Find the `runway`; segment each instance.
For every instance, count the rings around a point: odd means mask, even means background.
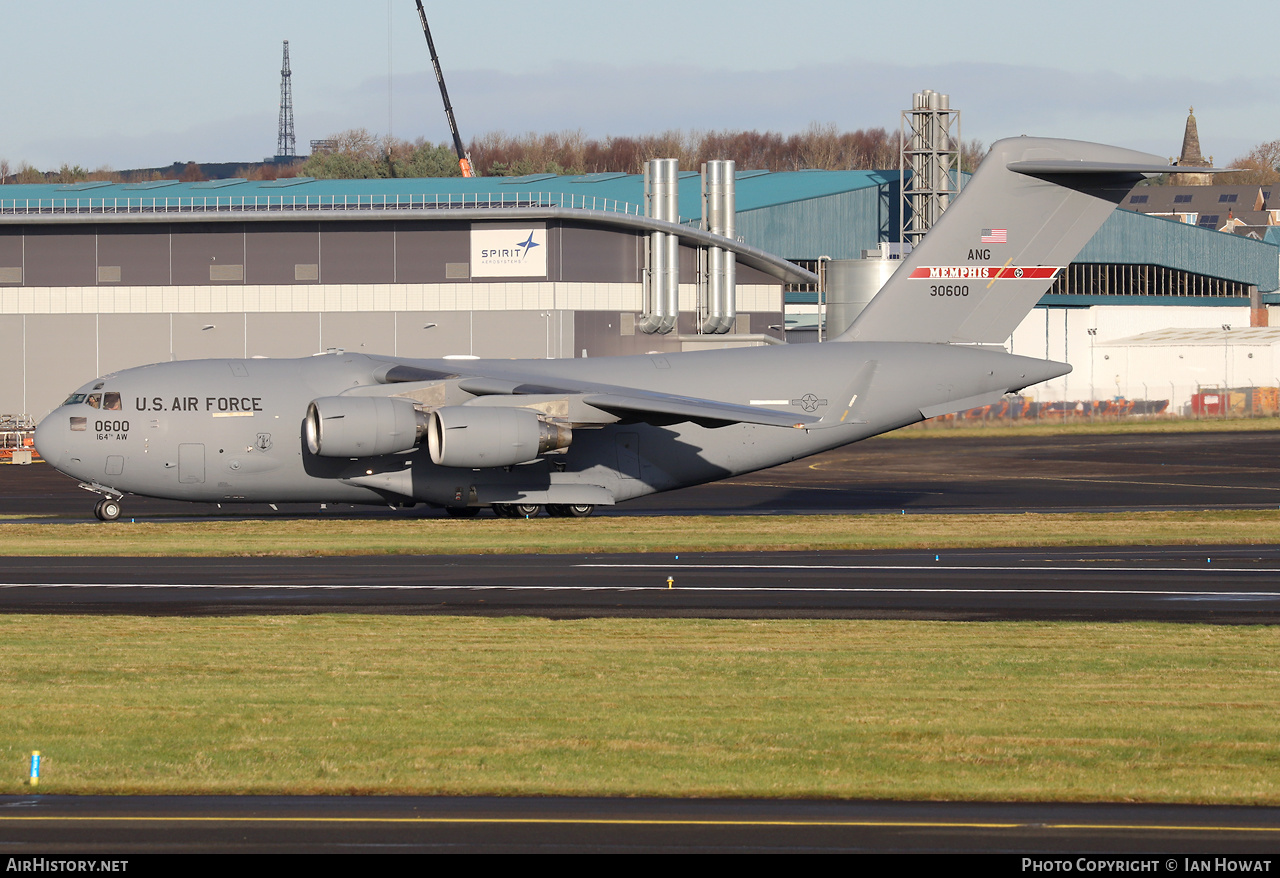
[[[1275,624],[1280,621],[1280,535],[1275,546],[1159,547],[596,556],[400,556],[293,558],[7,558],[0,588],[0,612],[193,615],[342,612],[375,613],[533,614],[551,617],[617,616],[1137,621]],[[203,852],[1001,852],[1017,870],[1016,854],[1264,854],[1277,849],[1280,809],[1117,805],[692,800],[276,797],[70,797],[0,796],[0,837],[10,855]],[[599,515],[991,512],[1280,507],[1280,432],[1104,436],[878,439],[749,476],[626,503]],[[48,467],[0,467],[0,515],[90,521],[93,498]],[[196,505],[129,497],[126,518],[437,516],[438,511],[340,507]]]
[[[890,618],[957,620],[1017,620],[1166,621],[1268,624],[1280,623],[1280,547],[1219,547],[1186,547],[918,552],[728,553],[679,555],[411,556],[180,559],[170,558],[9,558],[0,588],[0,611],[188,615],[341,612],[534,615],[551,616]]]
[[[1182,856],[1168,869],[1166,856],[1184,854],[1264,858],[1280,843],[1280,809],[1154,805],[1110,805],[639,799],[360,797],[126,797],[0,796],[0,829],[6,857],[95,854],[110,850],[112,860],[131,854],[178,853],[840,853],[1003,853],[1009,871],[1022,871],[1019,856],[1028,854],[1077,855],[1141,855],[1158,858],[1155,871],[1186,871]],[[146,866],[146,859],[127,866],[131,874]]]
[[[0,610],[11,612],[91,612],[187,614],[283,612],[526,613],[553,616],[594,615],[884,617],[935,619],[1050,619],[1276,622],[1280,589],[1280,546],[1267,547],[1157,548],[766,554],[583,556],[469,556],[179,559],[11,558],[0,581]],[[995,429],[986,437],[931,435],[907,439],[875,439],[763,472],[622,504],[599,515],[651,515],[665,511],[717,515],[855,512],[880,514],[1229,508],[1273,508],[1280,504],[1280,432],[1166,433],[1033,437]],[[47,466],[0,467],[0,515],[41,515],[88,520],[93,497]],[[438,510],[392,510],[366,507],[216,506],[129,497],[126,515],[139,517],[438,516]]]
[[[987,436],[949,436],[941,429],[912,438],[879,437],[767,470],[715,483],[632,500],[597,512],[604,515],[705,514],[824,514],[841,513],[1087,511],[1138,509],[1273,508],[1280,506],[1280,431],[1032,436],[995,428]],[[61,516],[91,521],[95,497],[44,464],[0,467],[0,516]],[[265,517],[439,516],[442,512],[424,507],[404,510],[331,504],[322,511],[317,504],[279,504],[279,511],[253,504],[196,504],[129,496],[124,499],[124,516]]]

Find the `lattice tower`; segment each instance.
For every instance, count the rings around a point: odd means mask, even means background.
[[[283,61],[281,73],[280,101],[278,134],[277,157],[296,157],[296,138],[295,134],[291,88],[291,75],[289,57],[289,44],[287,40],[283,42]]]

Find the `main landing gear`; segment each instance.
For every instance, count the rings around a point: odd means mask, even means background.
[[[495,517],[508,519],[529,518],[536,517],[543,507],[537,504],[492,504],[491,508]],[[549,516],[560,518],[583,518],[591,515],[594,510],[594,504],[547,504],[545,508]],[[446,514],[451,518],[467,519],[477,517],[482,507],[445,507]]]
[[[492,509],[495,516],[501,518],[531,518],[537,516],[541,507],[537,504],[493,504]]]
[[[121,505],[118,498],[105,497],[99,500],[95,507],[94,514],[101,521],[108,522],[117,520],[120,516],[121,512]]]
[[[590,516],[594,509],[594,505],[588,504],[548,504],[546,507],[548,513],[551,517],[572,518],[582,518]]]

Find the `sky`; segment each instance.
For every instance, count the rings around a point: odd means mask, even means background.
[[[792,0],[788,3],[649,0],[642,4],[492,0],[483,4],[424,2],[464,141],[494,131],[513,133],[577,130],[590,137],[732,129],[798,133],[814,123],[896,130],[914,92],[928,88],[947,93],[960,114],[961,137],[986,142],[1022,134],[1096,140],[1173,157],[1179,150],[1188,108],[1194,105],[1204,154],[1222,166],[1260,143],[1280,138],[1280,80],[1264,53],[1249,57],[1247,33],[1261,34],[1258,46],[1271,46],[1280,27],[1280,5],[1262,4],[1218,17],[1148,0],[989,1],[971,5],[924,0],[901,4]],[[308,142],[350,128],[446,143],[450,134],[413,1],[261,0],[194,4],[136,0],[65,0],[57,5],[0,0],[0,42],[5,56],[0,93],[0,160],[51,170],[65,163],[90,169],[158,167],[180,162],[258,161],[276,152],[282,40],[289,40],[298,153],[307,153]]]

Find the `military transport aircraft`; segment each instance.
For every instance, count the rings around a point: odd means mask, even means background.
[[[828,343],[585,359],[541,360],[420,360],[339,352],[307,358],[179,361],[129,369],[96,379],[76,391],[38,425],[36,445],[47,462],[100,495],[96,517],[114,520],[124,493],[204,502],[332,502],[407,505],[421,501],[466,518],[487,507],[502,517],[530,516],[543,506],[552,516],[571,517],[642,495],[705,483],[799,459],[936,416],[993,402],[1005,394],[1070,372],[1070,365],[1008,354],[1002,344],[1136,181],[1171,169],[1156,156],[1090,143],[1022,137],[997,142],[961,194],[847,331]]]

